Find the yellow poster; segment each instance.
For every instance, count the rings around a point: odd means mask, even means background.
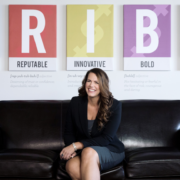
[[[113,5],[67,5],[67,70],[86,70],[91,69],[97,67],[106,70],[113,70]]]

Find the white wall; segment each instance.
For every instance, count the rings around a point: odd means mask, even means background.
[[[0,0],[0,79],[0,100],[21,99],[70,99],[72,96],[77,95],[77,89],[83,77],[77,77],[78,75],[82,76],[85,74],[85,71],[66,71],[66,4],[114,4],[114,71],[110,72],[110,71],[107,72],[110,77],[111,85],[111,89],[116,99],[180,99],[180,82],[179,84],[180,74],[179,72],[180,68],[180,23],[179,19],[180,15],[180,1],[178,0],[122,0]],[[49,72],[45,73],[39,72],[9,72],[8,69],[8,4],[52,4],[57,5],[57,60],[58,58],[57,67],[58,65],[57,72]],[[171,65],[171,71],[160,71],[152,72],[138,71],[134,72],[128,71],[123,71],[123,4],[171,4]],[[34,88],[28,83],[33,81],[32,85],[38,83],[39,86]],[[26,83],[26,87],[21,87],[20,81]],[[32,77],[34,74],[38,75],[37,81]],[[144,83],[150,83],[143,87],[142,84],[142,78]],[[68,77],[68,75],[77,75],[76,77]],[[67,86],[71,84],[75,85],[73,87]],[[24,77],[29,74],[29,79]],[[13,88],[14,84],[20,85]],[[128,75],[133,75],[134,77],[128,77]],[[46,83],[49,81],[53,81],[53,83]],[[45,83],[42,83],[43,79]],[[159,83],[159,86],[155,86]],[[13,79],[16,75],[17,77]]]

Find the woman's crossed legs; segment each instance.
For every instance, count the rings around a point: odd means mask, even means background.
[[[77,156],[67,161],[66,166],[66,170],[72,179],[73,180],[100,180],[100,165],[98,153],[92,148],[88,147],[82,150],[81,156]]]

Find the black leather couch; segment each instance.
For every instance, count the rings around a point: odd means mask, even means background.
[[[64,147],[63,136],[63,129],[69,101],[0,101],[0,179],[26,179],[30,178],[37,179],[69,179],[69,177],[63,168],[59,159],[59,151]],[[123,101],[121,124],[117,133],[120,140],[124,143],[126,151],[126,157],[123,163],[118,166],[113,168],[108,171],[101,173],[101,180],[108,180],[135,179],[137,180],[160,179],[180,179],[180,152],[179,148],[180,144],[180,101],[132,100],[134,101]]]

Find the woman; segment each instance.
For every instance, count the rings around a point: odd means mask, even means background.
[[[109,80],[107,74],[103,70],[96,68],[90,70],[86,73],[85,77],[82,82],[82,86],[79,90],[79,96],[72,98],[68,112],[66,121],[64,139],[66,147],[60,152],[60,159],[68,160],[65,167],[67,172],[73,180],[96,180],[100,179],[100,172],[111,168],[115,166],[121,162],[124,158],[124,146],[119,140],[116,135],[120,123],[121,115],[121,103],[114,98],[109,90]]]

